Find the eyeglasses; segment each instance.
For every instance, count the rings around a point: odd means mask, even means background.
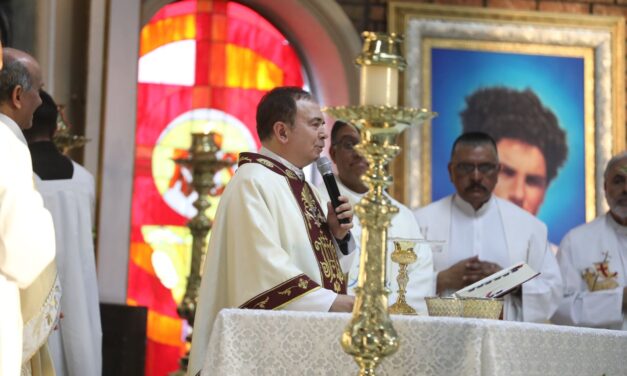
[[[331,144],[334,146],[338,146],[347,151],[353,151],[355,146],[356,145],[360,142],[353,140],[342,140]]]
[[[491,174],[496,172],[498,165],[494,163],[487,163],[489,162],[479,164],[465,163],[462,162],[455,165],[455,171],[460,174],[467,175],[472,173],[476,170],[483,174]]]

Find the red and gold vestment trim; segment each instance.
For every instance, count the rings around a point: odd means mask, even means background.
[[[282,283],[269,290],[263,292],[239,306],[239,308],[246,309],[267,309],[269,310],[279,308],[300,296],[311,291],[318,289],[320,286],[304,274],[301,274]]]
[[[333,238],[323,212],[308,183],[299,179],[293,171],[274,159],[258,154],[257,153],[240,153],[239,166],[249,163],[258,163],[278,174],[285,177],[297,202],[307,229],[309,238],[320,272],[323,288],[342,294],[346,294],[346,285],[343,273],[337,255],[335,245],[331,239]]]

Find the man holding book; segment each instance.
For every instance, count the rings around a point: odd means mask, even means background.
[[[457,192],[414,212],[421,228],[428,228],[429,240],[445,240],[446,244],[439,253],[434,253],[435,282],[437,294],[448,295],[516,263],[524,262],[541,275],[525,283],[520,289],[506,296],[504,316],[506,320],[537,322],[547,322],[555,311],[562,292],[562,281],[555,257],[549,250],[546,226],[535,217],[507,201],[494,196],[493,191],[497,181],[499,169],[499,161],[495,141],[485,133],[474,132],[461,135],[453,144],[451,160],[448,166],[450,178]]]

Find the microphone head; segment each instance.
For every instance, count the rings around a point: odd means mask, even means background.
[[[333,174],[332,165],[331,161],[326,157],[325,156],[321,156],[316,162],[317,166],[318,169],[321,174],[322,175]]]

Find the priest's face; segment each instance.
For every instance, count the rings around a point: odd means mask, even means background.
[[[606,173],[604,185],[606,198],[611,211],[617,219],[619,219],[627,223],[627,157],[614,164]]]
[[[544,199],[547,187],[547,183],[546,162],[543,154],[539,148],[519,140],[508,138],[503,138],[497,144],[498,154],[501,166],[496,186],[494,192],[497,196],[510,201],[532,214],[536,215]]]
[[[368,167],[366,159],[359,154],[354,148],[360,141],[360,136],[358,132],[352,125],[348,124],[343,126],[337,133],[335,142],[330,149],[330,155],[332,159],[336,164],[339,177],[342,183],[355,192],[360,193],[365,193],[367,189],[366,185],[362,182],[361,178],[365,173]]]
[[[296,103],[297,107],[297,111],[294,123],[289,129],[289,146],[291,153],[294,157],[292,162],[298,167],[302,168],[313,162],[319,158],[325,146],[325,140],[327,137],[325,130],[325,124],[320,107],[317,103],[307,100],[298,100]]]
[[[450,178],[456,189],[458,195],[472,206],[476,210],[489,200],[497,181],[499,169],[499,162],[496,150],[489,144],[474,145],[464,144],[458,144],[454,151],[451,161],[448,166],[449,174]]]

